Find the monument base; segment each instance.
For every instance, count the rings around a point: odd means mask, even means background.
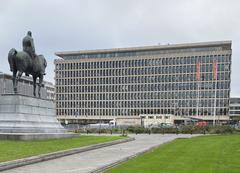
[[[42,139],[68,137],[76,136],[76,134],[72,134],[68,133],[61,125],[56,118],[56,112],[55,105],[53,101],[27,96],[16,94],[5,94],[0,96],[0,139]]]
[[[0,133],[0,139],[5,140],[34,140],[51,139],[68,138],[74,137],[78,137],[80,136],[79,134],[69,133]]]

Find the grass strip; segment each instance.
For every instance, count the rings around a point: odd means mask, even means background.
[[[216,135],[212,136],[204,136],[196,137],[188,139],[177,139],[169,143],[163,145],[152,151],[130,160],[110,170],[106,171],[106,173],[130,173],[134,172],[141,173],[239,173],[240,167],[240,135]]]
[[[0,162],[8,161],[37,155],[49,153],[64,150],[86,146],[100,143],[113,141],[115,140],[122,139],[125,137],[117,136],[79,136],[81,137],[71,138],[56,139],[40,140],[24,141],[4,140],[0,140]]]

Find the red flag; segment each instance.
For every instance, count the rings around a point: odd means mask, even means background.
[[[197,63],[196,66],[196,80],[199,81],[200,81],[200,63]]]
[[[214,60],[213,65],[213,79],[216,80],[217,80],[217,62],[218,61]]]

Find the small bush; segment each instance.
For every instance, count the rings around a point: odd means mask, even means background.
[[[147,129],[143,127],[138,126],[137,128],[136,126],[135,133],[139,134],[143,133],[147,133]]]
[[[180,133],[187,134],[192,134],[193,132],[193,126],[182,126],[180,129]]]
[[[120,129],[116,128],[113,128],[112,131],[114,133],[120,133],[121,132]]]
[[[149,133],[149,130],[146,128],[139,126],[129,126],[126,130],[131,133],[141,134],[142,133]]]
[[[236,130],[231,127],[226,125],[221,125],[223,126],[213,126],[209,128],[209,133],[212,134],[220,134],[233,133],[234,130]]]
[[[152,128],[151,131],[153,133],[163,133],[161,134],[168,133],[177,133],[180,131],[176,128],[173,127],[169,128]]]

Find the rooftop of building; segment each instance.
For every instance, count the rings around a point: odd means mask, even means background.
[[[225,50],[231,50],[231,47],[232,41],[228,40],[226,41],[220,41],[204,42],[194,43],[174,44],[159,45],[151,46],[131,47],[124,48],[120,48],[102,49],[90,50],[70,51],[56,52],[55,54],[60,57],[65,59],[65,57],[70,56],[84,55],[99,54],[113,53],[130,52],[135,52],[137,51],[142,52],[147,51],[166,50],[176,50],[181,49],[200,48],[219,47],[220,47]]]

